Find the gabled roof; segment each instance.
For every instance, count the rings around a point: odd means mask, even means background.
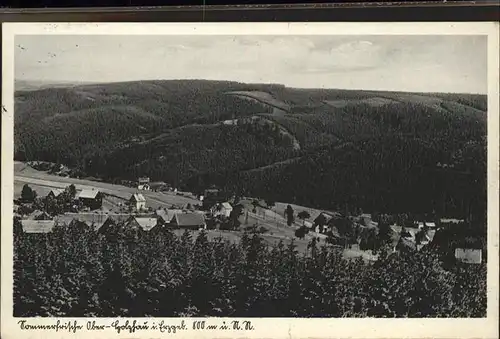
[[[194,213],[178,213],[176,214],[175,215],[175,220],[177,225],[182,226],[200,226],[205,224],[205,220],[203,215],[202,214]]]
[[[53,218],[47,213],[48,212],[38,210],[34,210],[27,218],[27,219],[32,220],[51,219]]]
[[[413,250],[415,250],[417,249],[416,244],[415,242],[408,239],[402,238],[401,238],[398,244],[399,245],[403,247],[409,248]]]
[[[456,248],[455,251],[455,258],[465,263],[469,263],[480,264],[482,261],[482,253],[481,249],[461,248]]]
[[[101,213],[66,213],[63,215],[61,215],[56,218],[57,222],[63,224],[68,225],[74,220],[85,223],[89,226],[93,226],[97,230],[106,222],[109,217],[107,214]]]
[[[332,219],[341,217],[341,214],[337,212],[322,211],[314,217],[313,215],[314,213],[311,214],[311,219],[317,220],[316,219],[321,216],[325,218],[326,222],[328,222]]]
[[[137,193],[132,195],[131,200],[133,200],[137,202],[145,202],[146,200],[142,194],[141,193]]]
[[[444,223],[453,223],[457,224],[465,221],[463,219],[449,218],[443,218],[439,220],[441,221],[439,222]]]
[[[157,225],[157,219],[155,218],[139,217],[134,218],[134,219],[144,231],[148,231],[150,230]]]
[[[177,213],[182,213],[182,210],[178,209],[160,209],[155,211],[155,214],[160,217],[166,222],[171,222]]]
[[[91,189],[83,189],[77,196],[78,199],[82,198],[87,199],[95,199],[99,193],[99,190],[93,188]]]
[[[21,220],[22,228],[23,228],[23,232],[28,233],[48,233],[52,231],[55,224],[54,220]]]
[[[228,209],[232,209],[231,203],[230,205],[228,202],[225,202],[221,204],[223,208]]]
[[[131,215],[129,214],[125,214],[122,213],[118,214],[108,214],[108,219],[115,221],[116,223],[127,222],[131,217]]]
[[[65,191],[62,189],[52,189],[49,193],[49,194],[51,193],[56,197],[57,197]]]
[[[155,188],[161,187],[164,186],[170,186],[167,183],[163,182],[151,182],[149,183],[150,187]]]

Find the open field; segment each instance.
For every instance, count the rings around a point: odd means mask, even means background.
[[[132,194],[139,192],[134,188],[112,184],[87,180],[62,177],[48,174],[34,169],[24,165],[16,161],[14,168],[14,197],[20,197],[23,184],[29,184],[40,195],[46,195],[53,188],[64,188],[73,183],[77,190],[92,188],[96,188],[108,195],[128,200]],[[153,208],[164,207],[169,207],[173,205],[182,206],[186,204],[199,204],[200,202],[195,199],[169,192],[162,193],[156,192],[140,191],[144,195],[148,202],[148,206]]]

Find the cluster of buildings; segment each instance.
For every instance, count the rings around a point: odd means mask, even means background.
[[[203,212],[199,211],[192,212],[180,210],[159,209],[151,213],[145,214],[115,213],[95,212],[87,212],[75,213],[69,212],[56,216],[53,218],[44,212],[37,211],[36,216],[29,216],[21,221],[22,228],[24,233],[50,233],[56,225],[65,226],[69,226],[74,220],[83,223],[99,232],[104,232],[111,225],[121,223],[124,227],[146,231],[150,231],[157,227],[164,228],[197,230],[206,228],[206,221]]]
[[[229,218],[233,208],[229,202],[215,203],[207,212],[188,208],[162,208],[154,210],[148,208],[145,196],[139,192],[131,194],[127,202],[128,211],[121,213],[103,212],[102,207],[104,194],[95,188],[79,190],[74,199],[74,203],[84,207],[78,211],[67,212],[53,217],[45,211],[36,210],[27,215],[17,214],[19,205],[15,205],[14,215],[20,217],[23,233],[50,233],[56,225],[70,225],[74,220],[84,223],[100,232],[104,232],[109,225],[120,223],[127,227],[149,231],[157,227],[164,227],[174,229],[183,229],[198,230],[207,228],[207,218]],[[55,200],[66,190],[60,189],[52,189],[47,196]],[[147,178],[139,178],[145,181]]]
[[[170,191],[177,192],[177,189],[174,188],[170,185],[166,183],[161,181],[157,182],[152,182],[149,177],[139,177],[137,181],[137,189],[143,191],[153,191],[157,192],[166,191]]]
[[[77,212],[69,212],[53,217],[44,211],[35,211],[27,215],[20,215],[23,232],[28,233],[50,233],[56,225],[69,225],[75,220],[85,224],[99,232],[104,232],[111,225],[120,223],[129,228],[142,230],[148,232],[154,229],[163,228],[198,230],[207,228],[207,221],[224,221],[231,217],[234,207],[220,196],[217,189],[209,189],[197,198],[203,202],[204,211],[187,208],[161,208],[154,211],[148,208],[146,199],[140,190],[147,191],[152,189],[149,178],[139,178],[138,192],[132,194],[127,202],[129,208],[127,213],[114,213],[101,211],[104,194],[95,188],[85,188],[76,194],[75,199],[84,209]],[[303,221],[303,226],[320,238],[326,238],[327,234],[339,240],[341,244],[345,239],[345,219],[349,221],[349,227],[353,227],[360,233],[373,230],[378,233],[378,223],[372,219],[370,214],[346,217],[340,213],[323,211]],[[390,238],[394,252],[404,247],[417,251],[432,243],[437,230],[441,224],[461,224],[463,220],[446,218],[439,220],[437,224],[433,221],[418,221],[409,227],[393,224],[389,226]],[[456,260],[467,263],[482,263],[481,249],[467,248],[456,248],[455,253]],[[64,189],[52,189],[47,196],[56,199],[63,193]]]
[[[389,234],[392,248],[394,252],[406,248],[415,251],[419,251],[426,246],[432,243],[436,233],[440,226],[447,224],[450,225],[458,225],[465,221],[461,219],[449,218],[441,218],[437,223],[433,221],[416,221],[410,226],[400,226],[393,224],[389,226]],[[339,212],[321,212],[310,221],[304,221],[303,225],[320,237],[324,237],[328,234],[342,243],[343,237],[338,228],[340,219],[345,219]],[[478,248],[455,248],[455,258],[460,262],[477,264],[482,262],[482,250]],[[378,223],[372,220],[371,214],[360,214],[362,215],[347,217],[351,222],[352,227],[358,229],[359,233],[372,229],[378,234]]]

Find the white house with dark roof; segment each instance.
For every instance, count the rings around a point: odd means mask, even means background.
[[[24,233],[51,233],[55,225],[55,221],[53,220],[21,220],[21,222],[22,228]]]

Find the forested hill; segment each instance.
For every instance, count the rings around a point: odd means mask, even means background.
[[[463,213],[483,211],[486,192],[486,96],[469,94],[413,93],[325,89],[298,89],[274,85],[198,80],[174,80],[170,81],[147,81],[51,88],[16,92],[15,123],[15,160],[42,160],[62,163],[75,169],[75,175],[89,175],[107,180],[132,179],[144,175],[195,191],[214,183],[233,191],[326,208],[349,205],[367,209],[403,211],[432,209],[442,213]]]

